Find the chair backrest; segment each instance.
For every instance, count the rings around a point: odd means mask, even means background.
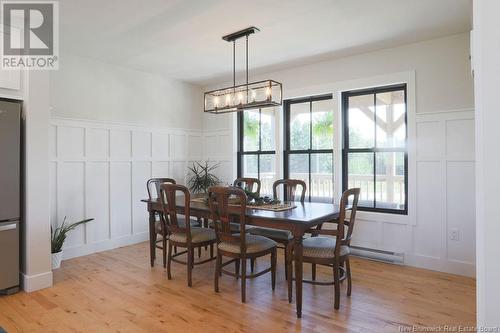
[[[241,250],[241,254],[246,253],[245,225],[246,219],[245,215],[246,211],[246,195],[244,191],[238,188],[233,187],[213,186],[208,189],[208,196],[209,206],[217,237],[217,242],[240,242]],[[236,217],[240,224],[240,229],[242,232],[238,235],[232,235],[230,222]],[[229,206],[229,201],[230,197],[239,199],[239,204]]]
[[[244,178],[238,178],[233,182],[233,186],[238,187],[239,187],[250,192],[257,193],[255,194],[260,195],[261,183],[259,179],[255,178],[246,178],[242,177]],[[254,190],[254,188],[256,183],[257,187],[255,191]]]
[[[307,187],[305,182],[301,180],[293,179],[282,179],[274,182],[273,185],[273,195],[276,200],[278,198],[277,191],[277,187],[280,185],[284,185],[284,197],[286,201],[296,201],[295,195],[298,184],[302,187],[302,191],[300,197],[300,202],[304,203],[306,189]]]
[[[150,200],[158,198],[160,198],[160,185],[163,183],[177,184],[175,180],[170,178],[152,178],[147,181],[147,189],[148,195]],[[155,192],[155,193],[152,192],[153,188]],[[157,196],[153,196],[154,193]]]
[[[167,229],[170,233],[186,233],[187,242],[189,243],[191,240],[190,225],[189,221],[190,215],[190,194],[188,188],[182,185],[163,183],[160,186],[160,199],[164,216],[166,221]],[[185,223],[180,226],[177,215],[178,213],[176,201],[178,192],[182,193],[184,197],[184,207]]]
[[[357,208],[360,192],[360,188],[352,188],[343,192],[342,197],[340,202],[340,206],[339,223],[343,222],[342,225],[347,227],[347,233],[344,237],[344,233],[342,230],[342,234],[343,238],[342,240],[342,245],[350,246],[353,231],[356,217]],[[346,216],[347,206],[349,205],[349,201],[352,196],[352,199],[350,211],[350,215],[348,220],[346,220]]]
[[[360,192],[360,188],[352,188],[343,192],[340,203],[339,212],[339,218],[335,221],[336,229],[314,229],[309,231],[313,236],[320,235],[328,235],[336,237],[336,244],[335,253],[337,257],[340,252],[340,246],[345,245],[350,246],[351,239],[356,216],[358,201]],[[350,215],[348,220],[346,220],[347,213],[350,197],[353,197],[350,206]],[[347,234],[345,234],[345,226],[347,226]]]

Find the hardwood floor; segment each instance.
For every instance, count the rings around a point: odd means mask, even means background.
[[[8,332],[251,332],[399,332],[399,326],[475,325],[475,281],[469,278],[352,258],[353,284],[352,297],[346,298],[346,282],[342,287],[340,311],[333,310],[333,286],[304,285],[303,319],[296,319],[295,304],[288,304],[282,261],[278,266],[276,291],[272,294],[270,273],[247,282],[247,304],[240,303],[239,281],[224,275],[220,281],[220,294],[213,291],[214,262],[195,267],[193,271],[193,288],[187,288],[186,266],[173,264],[173,280],[168,281],[160,260],[154,268],[149,268],[148,243],[140,244],[69,260],[63,262],[62,268],[54,273],[54,287],[29,294],[23,293],[0,297],[0,325]],[[329,269],[318,267],[318,279],[332,277]],[[257,270],[268,264],[266,257],[257,262]],[[310,266],[305,264],[305,276],[310,277]],[[278,259],[283,260],[281,250]]]

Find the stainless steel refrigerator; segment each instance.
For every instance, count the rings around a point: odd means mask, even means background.
[[[19,281],[20,265],[19,261],[20,241],[21,191],[21,102],[0,99],[0,293],[7,294],[17,291],[19,287]]]

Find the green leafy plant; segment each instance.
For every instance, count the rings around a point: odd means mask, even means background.
[[[61,251],[64,243],[69,232],[74,229],[80,225],[87,223],[95,219],[93,218],[87,219],[70,224],[66,223],[67,219],[65,216],[61,225],[54,230],[51,226],[51,253],[57,253]]]
[[[203,164],[196,162],[190,167],[188,167],[189,171],[188,179],[187,184],[190,190],[195,193],[207,193],[209,187],[219,185],[221,182],[219,178],[214,174],[214,170],[216,170],[220,165],[219,163],[211,164],[206,160]]]

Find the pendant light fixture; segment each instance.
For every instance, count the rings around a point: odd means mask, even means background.
[[[223,40],[233,43],[233,86],[210,91],[204,93],[204,112],[215,113],[215,114],[232,112],[258,108],[270,107],[282,105],[282,84],[273,80],[267,80],[249,83],[248,80],[248,36],[261,30],[255,27],[250,27],[222,37]],[[245,37],[246,41],[246,84],[236,85],[236,75],[235,60],[236,40]]]

